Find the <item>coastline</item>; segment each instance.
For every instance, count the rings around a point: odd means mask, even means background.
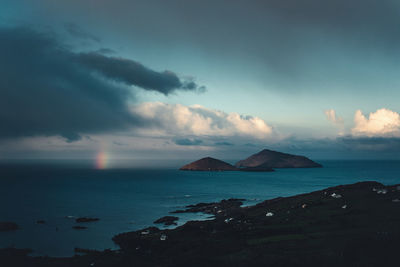
[[[253,206],[240,207],[241,199],[224,200],[216,203],[201,203],[189,206],[181,212],[204,212],[215,216],[215,220],[199,221],[190,221],[176,228],[163,230],[153,227],[117,235],[112,239],[121,249],[100,251],[78,250],[78,255],[68,258],[34,257],[28,256],[29,250],[0,249],[0,260],[7,266],[183,266],[196,266],[205,264],[215,266],[255,266],[269,264],[273,266],[314,265],[332,266],[338,264],[350,265],[377,266],[384,257],[386,266],[396,263],[396,245],[400,240],[400,203],[394,200],[400,199],[400,189],[398,185],[388,186],[375,182],[361,182],[353,184],[337,186],[304,194],[267,200]]]

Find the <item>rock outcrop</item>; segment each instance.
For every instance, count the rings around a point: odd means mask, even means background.
[[[175,216],[165,216],[161,218],[160,218],[153,222],[156,224],[164,224],[166,226],[173,225],[177,225],[176,221],[180,219],[179,218]]]
[[[77,223],[90,222],[99,221],[99,218],[84,217],[80,217],[75,220]]]

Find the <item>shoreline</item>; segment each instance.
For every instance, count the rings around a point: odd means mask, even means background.
[[[276,265],[295,265],[300,262],[309,266],[317,263],[328,266],[340,263],[347,265],[354,264],[364,264],[368,266],[384,257],[386,266],[397,261],[395,250],[400,240],[400,185],[386,186],[376,182],[361,182],[353,184],[336,186],[304,194],[267,200],[252,206],[241,206],[243,199],[231,199],[213,203],[200,203],[188,206],[184,209],[174,213],[202,212],[216,216],[213,220],[199,221],[191,221],[172,229],[161,229],[150,227],[135,231],[118,234],[112,239],[121,249],[100,251],[81,249],[75,251],[82,255],[60,258],[28,256],[29,251],[22,249],[0,249],[0,260],[7,266],[153,266],[196,266],[205,264],[219,266],[229,265],[238,266],[271,264]]]

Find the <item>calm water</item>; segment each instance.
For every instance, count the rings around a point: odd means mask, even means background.
[[[400,183],[400,161],[320,161],[325,168],[307,169],[281,169],[271,173],[215,172],[184,172],[173,169],[142,170],[136,169],[121,169],[95,170],[87,168],[73,168],[37,165],[0,165],[0,221],[13,221],[19,224],[21,229],[14,232],[0,232],[0,247],[14,246],[20,248],[32,248],[38,255],[65,256],[73,255],[73,247],[102,249],[115,247],[111,239],[115,234],[151,226],[154,220],[186,205],[201,202],[217,201],[233,197],[249,199],[246,204],[252,204],[262,200],[282,196],[288,196],[320,189],[340,184],[347,184],[359,181],[373,180],[388,184]],[[66,216],[82,216],[99,217],[100,221],[86,224],[87,230],[75,230],[71,228],[75,224],[73,219],[67,219]],[[198,214],[186,215],[181,216],[180,224],[189,219],[206,219],[206,215]],[[45,220],[46,224],[36,224],[36,220]]]

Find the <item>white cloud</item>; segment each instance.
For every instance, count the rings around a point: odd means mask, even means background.
[[[221,111],[209,109],[199,105],[190,106],[186,106],[179,104],[169,104],[157,102],[150,102],[148,103],[143,103],[133,108],[132,112],[157,126],[150,129],[142,129],[143,133],[155,135],[172,135],[219,136],[240,136],[251,137],[259,139],[264,139],[270,137],[274,130],[263,120],[257,117],[248,116],[244,116],[237,113],[226,113]]]
[[[327,120],[339,125],[343,125],[344,122],[342,117],[337,116],[336,113],[334,109],[328,109],[330,110],[325,110],[324,112],[326,116]]]
[[[381,136],[400,137],[400,114],[396,112],[383,108],[371,113],[370,113],[368,118],[364,116],[361,110],[356,111],[354,119],[355,125],[352,130],[352,134],[356,136],[366,136],[370,137]]]
[[[272,128],[263,120],[257,117],[243,116],[236,113],[226,113],[221,111],[208,109],[199,105],[191,106],[186,106],[178,104],[168,104],[155,102],[141,104],[132,108],[132,112],[144,120],[143,127],[138,126],[127,131],[115,132],[111,134],[95,134],[88,136],[84,136],[79,140],[69,144],[64,138],[57,136],[41,136],[20,138],[0,141],[0,159],[5,158],[4,154],[9,158],[38,157],[49,158],[78,158],[93,159],[99,151],[107,152],[108,157],[113,159],[134,157],[135,158],[152,157],[159,158],[200,157],[221,151],[225,151],[229,147],[230,152],[228,157],[233,155],[233,146],[217,146],[218,142],[230,144],[255,143],[264,143],[273,139],[276,135]],[[235,151],[239,153],[240,149]]]

